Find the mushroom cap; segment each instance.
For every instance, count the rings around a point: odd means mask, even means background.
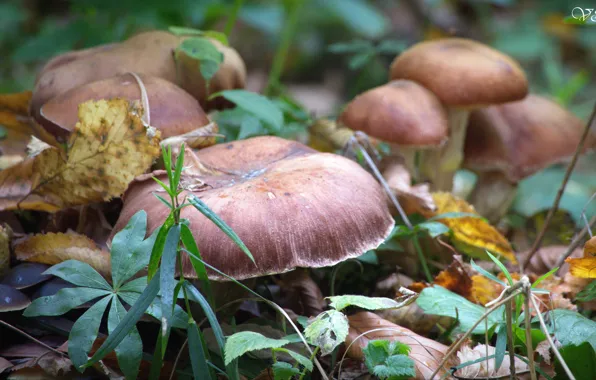
[[[356,257],[381,244],[394,226],[394,221],[389,212],[383,191],[373,177],[356,163],[338,155],[318,152],[297,142],[269,136],[216,145],[193,153],[189,149],[185,155],[185,166],[191,168],[184,171],[182,181],[187,189],[179,198],[193,194],[199,198],[236,232],[253,254],[256,265],[216,226],[192,206],[183,208],[180,217],[188,219],[202,256],[209,264],[237,279],[241,279],[285,272],[298,267],[320,267],[332,265],[348,258]],[[152,175],[167,183],[167,175],[163,170],[139,177],[131,184],[125,194],[123,209],[112,234],[121,230],[135,213],[142,209],[147,212],[148,234],[159,227],[167,217],[170,210],[151,194],[160,192],[160,186],[152,179]],[[184,254],[182,263],[185,277],[197,277],[188,259]],[[220,280],[226,279],[210,271],[210,278]]]
[[[51,266],[38,263],[22,263],[10,269],[10,271],[4,276],[0,282],[2,284],[10,286],[16,289],[22,289],[27,288],[45,281],[51,278],[51,276],[42,274]]]
[[[465,152],[464,167],[479,172],[502,171],[511,182],[517,182],[552,164],[563,161],[573,155],[580,140],[584,127],[582,121],[556,103],[544,97],[536,95],[528,95],[524,100],[473,111],[470,115],[464,150]],[[596,141],[594,135],[590,135],[585,146],[587,150],[594,149]]]
[[[0,284],[0,312],[7,312],[21,310],[29,306],[31,302],[26,295],[11,286],[5,285]]]
[[[446,111],[437,97],[430,91],[419,84],[409,80],[395,80],[367,91],[359,95],[349,103],[340,116],[339,121],[349,128],[362,131],[371,136],[387,142],[402,145],[424,147],[433,147],[442,145],[448,138],[448,119]]]
[[[466,39],[458,38],[446,38],[418,43],[398,56],[392,63],[390,71],[390,79],[408,79],[419,83],[430,90],[445,104],[449,106],[466,107],[476,107],[486,105],[504,103],[522,99],[528,94],[528,82],[523,70],[517,62],[510,57],[481,43]]]
[[[86,101],[93,100],[108,99],[118,97],[124,98],[130,101],[141,99],[141,91],[137,81],[131,74],[124,74],[90,83],[76,87],[56,96],[44,104],[40,110],[37,120],[47,130],[55,136],[65,137],[71,133],[79,120],[78,113],[78,105]],[[184,134],[209,123],[209,119],[195,98],[179,87],[168,81],[157,77],[140,74],[139,76],[146,90],[148,99],[151,125],[160,130],[163,138]]]

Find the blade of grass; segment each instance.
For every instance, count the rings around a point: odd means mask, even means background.
[[[184,144],[183,142],[180,146],[180,151],[177,158],[174,170],[173,179],[173,180],[170,184],[171,189],[175,192],[178,187],[184,163]]]
[[[186,249],[194,254],[188,256],[195,271],[197,275],[203,286],[205,292],[208,298],[210,304],[212,308],[216,307],[206,269],[202,262],[195,260],[195,256],[202,259],[197,245],[193,235],[188,226],[183,224],[181,227],[181,240]]]
[[[489,279],[498,283],[503,286],[507,286],[507,284],[499,279],[495,276],[476,264],[472,258],[471,263],[471,265],[473,269],[477,271],[481,274]]]
[[[213,379],[213,374],[208,364],[208,360],[206,356],[206,351],[203,346],[203,339],[194,319],[191,318],[187,329],[188,333],[188,342],[189,352],[193,374],[195,380],[208,379]]]
[[[159,267],[159,263],[163,252],[165,243],[169,230],[173,226],[174,222],[174,217],[173,213],[171,213],[164,222],[159,231],[151,253],[150,259],[148,267],[148,281],[151,281],[153,277],[156,273]]]
[[[533,289],[537,287],[541,282],[552,275],[556,272],[558,271],[559,267],[555,267],[548,272],[539,277],[531,286]]]

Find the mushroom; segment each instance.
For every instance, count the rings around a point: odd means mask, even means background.
[[[393,61],[390,72],[390,79],[408,79],[419,83],[434,93],[447,108],[449,120],[449,139],[442,149],[426,153],[422,156],[421,169],[423,173],[432,183],[435,190],[451,190],[454,174],[463,161],[463,148],[469,112],[474,109],[523,99],[527,95],[528,87],[526,76],[518,63],[506,55],[478,42],[459,38],[449,38],[419,43],[404,52]]]
[[[52,276],[42,274],[51,266],[38,263],[23,263],[14,267],[4,276],[0,282],[2,284],[10,286],[16,289],[24,289],[40,283],[50,279]]]
[[[124,74],[118,76],[89,83],[76,87],[56,96],[41,107],[37,120],[44,128],[54,135],[63,139],[71,133],[79,120],[78,113],[78,105],[86,101],[120,97],[130,100],[140,100],[142,92],[141,85],[132,74]],[[162,138],[181,135],[206,125],[210,123],[209,119],[197,101],[188,93],[176,85],[161,78],[140,74],[138,76],[147,94],[149,109],[144,111],[149,113],[151,125],[161,131]]]
[[[434,94],[419,84],[409,80],[396,80],[362,93],[349,103],[339,117],[339,122],[351,129],[362,131],[373,137],[388,143],[392,148],[392,154],[398,154],[402,156],[409,171],[416,174],[415,160],[417,152],[429,149],[438,149],[446,143],[448,132],[448,123],[446,111]]]
[[[196,152],[186,151],[182,182],[185,189],[180,198],[196,195],[234,230],[254,255],[256,266],[221,230],[193,207],[185,207],[180,216],[188,219],[202,255],[206,262],[238,280],[289,271],[298,267],[321,267],[333,265],[345,259],[356,257],[380,245],[393,228],[394,221],[389,212],[382,189],[372,176],[353,161],[338,155],[318,152],[297,142],[270,136],[219,144]],[[163,170],[137,178],[125,192],[123,209],[112,234],[121,230],[135,213],[143,208],[147,213],[148,234],[159,227],[167,217],[169,209],[155,198],[153,193],[159,193],[161,188],[151,177],[167,182],[167,175]],[[182,264],[184,277],[196,278],[196,273],[185,255]],[[209,277],[216,280],[226,279],[210,271]]]
[[[470,117],[465,144],[465,156],[464,167],[478,173],[478,180],[471,196],[471,202],[479,213],[491,221],[496,222],[504,215],[514,200],[518,182],[552,164],[561,162],[573,155],[581,138],[583,127],[582,121],[551,100],[537,95],[529,95],[524,100],[474,111]],[[596,141],[592,134],[586,142],[586,149],[593,149]]]
[[[0,284],[0,313],[5,312],[17,311],[24,309],[29,306],[31,302],[27,296],[18,290],[10,286]]]

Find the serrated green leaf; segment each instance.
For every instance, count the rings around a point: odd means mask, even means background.
[[[326,355],[330,353],[338,346],[344,342],[348,335],[349,325],[347,317],[342,313],[336,310],[330,310],[322,313],[309,322],[308,326],[305,329],[304,334],[309,344],[320,347],[322,355]]]
[[[271,365],[274,373],[274,380],[290,380],[301,372],[299,370],[288,363],[279,361]]]
[[[149,238],[145,239],[147,231],[147,214],[143,209],[133,215],[125,227],[115,235],[112,241],[111,255],[112,279],[114,285],[114,289],[118,289],[121,285],[149,264],[150,253],[155,242],[159,231],[155,230]]]
[[[596,299],[596,279],[589,284],[580,292],[577,294],[576,299],[582,302],[587,302]]]
[[[414,361],[408,357],[410,351],[410,347],[403,343],[396,341],[390,342],[386,340],[371,340],[363,350],[366,365],[370,372],[382,379],[388,379],[392,380],[405,379],[415,376],[415,368]]]
[[[290,341],[283,339],[271,339],[259,333],[248,331],[243,331],[234,334],[228,337],[225,343],[225,365],[230,364],[235,359],[240,357],[248,352],[264,349],[278,348],[290,343]]]
[[[68,350],[69,356],[74,366],[78,371],[83,372],[82,366],[84,366],[88,359],[88,354],[97,336],[102,318],[108,304],[112,297],[105,297],[89,308],[73,325],[69,335],[68,346]]]
[[[486,312],[486,308],[472,303],[466,299],[442,287],[436,285],[424,289],[417,298],[416,303],[425,313],[458,318],[460,323],[458,327],[459,330],[466,331],[471,328],[474,323]],[[504,308],[500,307],[487,317],[487,322],[489,331],[495,325],[503,321],[503,314]],[[485,323],[483,322],[476,327],[473,332],[475,334],[481,334],[485,332]]]
[[[312,361],[308,358],[304,356],[293,351],[289,350],[285,348],[275,348],[274,351],[277,352],[282,352],[288,354],[308,371],[313,371],[313,365]],[[288,339],[288,337],[283,338],[287,340],[291,343],[299,343],[301,342],[299,338],[295,339]],[[296,336],[297,338],[297,334],[293,334]]]
[[[95,269],[88,264],[77,260],[66,260],[47,269],[43,274],[53,275],[78,286],[100,289],[111,291],[112,287],[107,282]]]
[[[372,372],[381,379],[394,380],[405,380],[416,376],[415,363],[411,358],[405,355],[395,355],[388,358],[387,357],[386,364],[378,365],[373,368]]]
[[[428,221],[419,224],[415,226],[415,230],[423,230],[427,231],[432,238],[436,238],[436,237],[447,233],[451,230],[445,224],[438,222],[432,221]]]
[[[126,378],[127,379],[136,379],[138,374],[143,352],[143,347],[140,335],[136,327],[136,325],[115,349],[116,354],[119,366]],[[108,315],[108,333],[111,334],[127,313],[117,296],[113,296],[112,301]]]
[[[203,339],[201,338],[201,334],[193,318],[188,323],[188,342],[191,365],[193,371],[194,379],[213,379],[212,372],[209,367],[208,362],[207,352],[203,345]]]
[[[234,103],[238,107],[244,110],[270,126],[276,131],[280,131],[283,126],[284,120],[282,111],[270,100],[265,96],[252,92],[244,90],[225,90],[211,96],[211,97],[220,96]]]
[[[340,296],[326,297],[331,301],[330,306],[336,310],[340,311],[349,306],[355,306],[369,310],[377,310],[397,308],[402,307],[402,304],[392,299],[383,297],[369,297],[358,295],[344,295]]]
[[[224,59],[223,55],[208,38],[201,37],[192,37],[182,41],[180,45],[176,49],[176,54],[183,52],[191,58],[197,61],[202,76],[208,81],[215,75]]]
[[[88,288],[65,288],[60,290],[54,296],[46,296],[35,299],[25,310],[23,315],[27,317],[44,316],[55,316],[64,314],[72,309],[85,303],[93,299],[111,294],[111,292],[102,289]]]

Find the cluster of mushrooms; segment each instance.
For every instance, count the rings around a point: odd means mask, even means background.
[[[428,182],[434,191],[452,191],[454,173],[461,168],[469,169],[479,176],[470,198],[477,211],[491,221],[498,221],[512,204],[519,181],[552,164],[571,158],[581,138],[583,122],[553,101],[541,96],[528,93],[528,81],[520,65],[510,57],[478,42],[459,38],[446,38],[416,44],[395,58],[390,69],[390,81],[386,84],[364,92],[347,105],[339,117],[339,125],[354,130],[358,130],[391,145],[392,154],[403,157],[406,167],[418,182]],[[591,135],[585,145],[587,151],[594,148],[596,140]]]

